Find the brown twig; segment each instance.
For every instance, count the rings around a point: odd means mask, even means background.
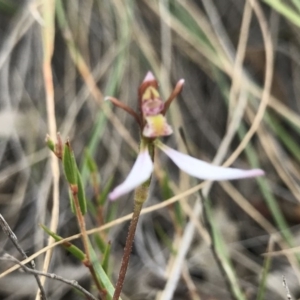
[[[84,249],[85,249],[86,259],[89,263],[90,262],[89,243],[88,237],[86,231],[86,227],[84,217],[82,214],[79,203],[77,192],[73,192],[73,190],[71,189],[73,197],[75,210],[76,211],[76,215],[80,231],[82,235],[82,240]]]
[[[69,280],[62,277],[56,274],[43,272],[31,269],[25,266],[18,260],[12,256],[8,254],[4,254],[6,255],[2,257],[0,257],[0,260],[5,260],[12,261],[19,265],[26,273],[29,273],[34,275],[34,277],[43,276],[62,282],[69,285],[83,293],[85,296],[86,294],[87,299],[96,300],[98,299],[95,297],[85,289],[81,286],[80,286],[76,280]]]
[[[77,219],[81,234],[82,238],[83,246],[85,250],[86,259],[83,263],[89,270],[93,278],[99,292],[105,299],[106,295],[106,290],[102,288],[100,284],[96,275],[96,273],[90,259],[89,242],[88,236],[86,231],[86,227],[84,217],[82,214],[80,207],[76,189],[74,190],[73,191],[70,185],[74,201],[74,205]]]
[[[23,259],[27,259],[28,257],[25,252],[20,245],[16,236],[2,215],[0,213],[0,225],[3,231],[8,237],[12,242],[16,248],[22,256]],[[41,296],[43,300],[47,300],[47,297],[45,291],[38,275],[36,273],[34,276],[40,290]],[[35,264],[33,260],[32,259],[29,263],[32,271],[33,270],[35,269]],[[24,266],[24,268],[30,269],[28,268]]]
[[[285,276],[282,276],[283,284],[284,288],[286,289],[287,297],[288,300],[292,300],[292,299],[288,286],[286,281]]]

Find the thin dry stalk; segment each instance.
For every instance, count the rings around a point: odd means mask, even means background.
[[[174,264],[174,268],[172,271],[163,294],[162,295],[162,299],[171,299],[175,290],[179,277],[179,273],[183,264],[183,261],[189,247],[181,247],[177,255],[177,260],[175,260],[177,265]],[[214,163],[220,163],[225,156],[225,155],[236,130],[239,122],[242,118],[233,118],[234,122],[232,122],[231,126],[231,130],[229,130],[223,141],[223,146],[225,147],[220,147],[218,152],[214,160]],[[193,224],[191,220],[185,230],[183,237],[184,238],[186,237],[190,243],[192,240],[187,238],[193,236],[194,230]],[[251,14],[246,14],[245,17],[246,18],[245,25],[245,30],[249,29],[249,25]],[[207,184],[204,189],[204,193],[205,197],[206,197],[212,184]],[[198,211],[200,214],[200,207],[197,202],[193,210],[194,211]],[[245,45],[243,45],[241,49],[245,51]],[[255,129],[252,133],[253,135],[257,129],[257,128],[253,128]],[[241,115],[238,110],[235,114]],[[242,53],[240,53],[239,59],[241,59]],[[243,43],[246,43],[246,40],[242,40]],[[261,121],[263,114],[262,114],[259,121]],[[223,268],[221,261],[220,263],[221,268]],[[244,104],[240,107],[243,108]],[[229,287],[232,286],[228,283]],[[272,79],[272,73],[270,78]],[[251,132],[251,127],[249,132]],[[264,109],[262,112],[264,113]],[[184,253],[182,252],[187,251]]]
[[[103,103],[103,97],[102,93],[98,87],[92,73],[83,58],[83,57],[77,48],[71,31],[65,19],[64,21],[63,28],[63,34],[71,56],[76,67],[80,74],[93,97],[95,101],[99,104],[102,110],[113,125],[117,130],[125,142],[133,149],[137,151],[137,144],[129,132],[122,123],[111,110],[108,106]],[[60,2],[59,3],[61,11],[63,11],[63,8]]]
[[[272,164],[277,172],[278,175],[281,179],[287,186],[295,198],[300,202],[300,189],[294,178],[289,174],[286,168],[282,162],[282,157],[281,153],[277,149],[276,142],[272,136],[272,135],[267,132],[265,126],[261,126],[258,130],[257,133],[261,144]],[[253,121],[254,117],[253,112],[248,108],[247,114],[251,122]]]
[[[164,290],[161,295],[161,299],[168,300],[173,299],[173,296],[179,281],[181,272],[182,272],[182,267],[187,253],[189,249],[192,242],[195,230],[195,227],[192,221],[189,221],[185,228],[184,233],[181,240],[181,245],[176,256],[174,260],[174,263],[172,267],[172,270],[166,284],[166,286]],[[196,216],[200,214],[201,209],[201,205],[195,205],[194,209],[194,213]]]
[[[232,82],[229,94],[229,115],[228,117],[229,121],[232,116],[235,104],[238,97],[239,90],[242,91],[243,87],[240,79],[242,75],[243,70],[242,68],[247,46],[249,31],[252,15],[252,9],[248,1],[246,0],[243,15],[242,22],[237,49],[234,63],[233,70]]]
[[[271,37],[268,27],[266,19],[260,5],[257,0],[247,0],[249,1],[257,17],[261,30],[263,38],[265,48],[266,56],[266,65],[264,87],[260,104],[254,120],[250,128],[239,145],[229,158],[228,158],[224,164],[224,166],[228,166],[232,164],[243,150],[244,150],[250,140],[256,132],[262,120],[269,101],[272,81],[273,75],[274,60],[273,47]]]
[[[247,214],[269,234],[278,245],[282,249],[286,249],[291,248],[282,239],[280,234],[276,228],[256,210],[242,194],[236,189],[234,187],[231,183],[227,182],[221,182],[220,184],[223,189],[240,208]],[[300,279],[300,275],[297,260],[293,254],[293,253],[286,252],[284,254],[292,267],[294,271],[297,276],[298,280]]]
[[[43,8],[43,17],[45,21],[43,29],[43,48],[44,52],[43,71],[45,89],[46,99],[47,114],[49,133],[53,138],[56,134],[57,130],[55,114],[54,89],[53,85],[52,70],[51,64],[54,46],[54,33],[55,27],[54,23],[55,7],[55,0],[49,0],[44,3]],[[50,228],[52,232],[56,232],[58,224],[59,216],[59,165],[55,155],[51,154],[51,167],[53,179],[53,197]],[[46,254],[43,267],[43,271],[47,272],[50,262],[52,254],[52,251],[48,251]],[[49,237],[48,242],[48,246],[54,243],[54,239],[51,237]],[[46,277],[42,277],[42,284],[46,283],[45,282]],[[36,300],[39,300],[40,298],[39,294],[36,295]]]

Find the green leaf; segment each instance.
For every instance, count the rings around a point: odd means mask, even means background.
[[[294,9],[283,2],[278,0],[262,0],[265,2],[281,15],[288,19],[291,22],[295,25],[299,27],[300,27],[300,17],[299,12],[298,12]]]
[[[174,195],[169,185],[169,179],[167,174],[165,172],[165,174],[162,181],[160,181],[162,196],[164,200],[168,199],[174,196]]]
[[[110,280],[99,261],[97,256],[92,246],[90,244],[89,251],[90,249],[91,262],[94,268],[96,275],[96,276],[105,288],[107,291],[107,300],[108,300],[112,299],[114,292],[115,289]],[[119,300],[122,300],[120,297]]]
[[[96,244],[97,244],[97,246],[102,254],[104,254],[106,249],[107,244],[106,246],[106,244],[101,237],[100,234],[95,234],[94,236]]]
[[[162,196],[164,200],[168,199],[174,196],[174,194],[169,184],[169,178],[167,174],[165,173],[163,180],[160,181],[161,190]],[[182,227],[184,223],[184,219],[180,203],[177,202],[172,205],[173,209],[174,207],[174,212],[176,220],[176,223],[181,227]]]
[[[228,250],[228,249],[222,236],[220,230],[217,226],[213,214],[211,202],[209,198],[204,198],[200,193],[201,197],[203,206],[203,217],[206,224],[212,240],[212,248],[215,256],[223,271],[234,299],[239,300],[247,300],[239,284],[239,279],[232,264]]]
[[[116,218],[117,210],[118,206],[117,201],[113,201],[115,202],[110,202],[108,207],[107,212],[105,219],[106,224],[107,223],[115,219]]]
[[[4,14],[4,13],[10,16],[11,16],[17,12],[19,8],[20,4],[14,3],[16,1],[6,0],[0,0],[0,12]]]
[[[47,147],[53,152],[55,152],[55,144],[48,134],[47,133],[46,139],[45,139]]]
[[[184,217],[183,215],[181,206],[179,202],[175,202],[177,203],[174,203],[175,214],[176,222],[180,227],[183,227],[184,223]]]
[[[70,141],[67,141],[64,148],[63,159],[63,166],[66,178],[67,178],[68,183],[72,186],[77,186],[77,166],[75,158],[74,153],[69,142]]]
[[[107,273],[108,273],[109,257],[110,257],[111,249],[111,244],[109,241],[108,244],[107,243],[106,248],[103,256],[102,263],[103,270]]]
[[[86,260],[86,256],[84,252],[82,251],[77,247],[70,243],[71,242],[65,241],[67,242],[63,242],[62,246],[75,257],[79,259],[79,260],[83,262]],[[63,240],[63,238],[53,232],[44,225],[40,224],[44,231],[52,237],[53,237],[55,241],[59,241]]]
[[[71,191],[69,188],[69,193],[70,207],[73,214],[76,214],[76,210],[75,209],[73,196]]]
[[[81,177],[81,175],[78,169],[77,170],[77,180],[78,190],[78,194],[77,194],[80,207],[81,212],[83,215],[86,214],[87,210],[87,204],[86,200],[84,187],[83,184]]]
[[[98,201],[99,205],[102,206],[104,205],[112,186],[114,177],[112,176],[111,176],[105,186],[103,190],[100,194]]]
[[[159,223],[155,223],[154,227],[157,234],[162,241],[163,243],[169,250],[172,254],[172,255],[176,255],[177,253],[176,249],[173,246],[172,240]]]
[[[91,173],[98,173],[98,170],[97,165],[95,161],[92,157],[88,149],[85,149],[84,153],[85,155],[86,164],[88,168]]]
[[[257,295],[257,300],[261,300],[265,299],[265,293],[267,282],[268,273],[270,272],[272,257],[270,256],[266,256],[263,264],[262,271],[261,279]],[[270,250],[269,248],[268,250]]]

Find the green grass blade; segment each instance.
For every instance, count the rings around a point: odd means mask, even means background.
[[[212,214],[211,202],[209,198],[204,198],[201,194],[201,198],[203,203],[203,213],[206,224],[212,240],[212,249],[216,259],[223,273],[226,280],[228,286],[234,299],[239,300],[246,300],[246,299],[239,285],[238,279],[233,267],[231,263],[229,255],[221,234],[215,223],[216,221]]]
[[[78,190],[78,194],[77,194],[80,207],[80,208],[82,215],[85,215],[87,212],[87,203],[85,193],[85,191],[82,180],[81,175],[78,169],[77,170],[77,178]]]
[[[300,17],[299,13],[287,5],[282,1],[274,0],[262,0],[281,15],[285,17],[296,26],[300,27]],[[297,1],[299,0],[295,0]]]
[[[272,257],[270,256],[266,256],[264,262],[262,272],[262,276],[259,287],[258,291],[257,300],[264,300],[265,298],[265,294],[267,279],[267,277],[271,267]]]
[[[106,274],[108,273],[109,264],[109,260],[111,252],[111,243],[109,242],[106,246],[106,248],[103,256],[102,263],[103,270],[107,273]]]

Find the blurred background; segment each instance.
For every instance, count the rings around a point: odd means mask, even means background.
[[[100,220],[94,206],[96,190],[87,166],[86,150],[97,164],[98,190],[109,189],[123,181],[134,162],[138,147],[139,129],[131,116],[103,101],[105,96],[114,96],[132,108],[137,109],[137,91],[147,71],[151,70],[158,80],[161,97],[166,100],[179,79],[185,78],[183,92],[172,104],[167,116],[175,134],[162,140],[170,146],[204,160],[221,164],[230,158],[229,164],[241,168],[262,168],[267,173],[265,177],[241,181],[217,183],[205,191],[212,204],[211,220],[222,243],[220,250],[229,259],[234,281],[228,281],[209,243],[209,234],[203,218],[199,191],[180,196],[184,192],[200,183],[181,172],[163,155],[157,151],[155,173],[152,180],[151,193],[145,207],[160,204],[175,195],[178,200],[169,205],[161,205],[141,217],[124,287],[122,299],[194,299],[212,300],[241,299],[289,299],[281,280],[285,276],[293,300],[300,298],[300,255],[296,250],[267,257],[263,253],[299,247],[300,195],[300,117],[299,113],[300,45],[300,3],[296,0],[222,0],[101,1],[97,0],[45,1],[0,0],[0,212],[13,230],[28,257],[48,245],[48,237],[38,224],[56,228],[59,236],[66,237],[79,233],[76,219],[70,209],[68,187],[59,162],[45,145],[46,133],[56,140],[55,132],[60,131],[63,140],[70,139],[83,178],[90,211],[86,216],[87,229],[91,229],[130,213],[133,205],[132,193],[113,203],[106,201],[101,210],[104,220]],[[48,271],[76,281],[93,293],[97,294],[87,269],[62,247],[58,246],[53,249]],[[18,270],[0,278],[0,299],[35,299],[37,284],[32,276]],[[112,281],[116,281],[127,233],[128,221],[112,226],[105,234],[106,242],[110,241],[112,246],[109,271]],[[67,284],[47,279],[45,287],[49,299],[85,299]],[[0,231],[0,255],[7,253],[21,260],[22,258],[5,234]],[[42,270],[46,260],[44,252],[35,259],[37,269]],[[14,264],[1,262],[1,273]],[[241,292],[241,296],[232,296],[232,286]],[[97,249],[97,237],[91,235],[91,239]],[[81,249],[81,241],[77,239],[72,242]]]

